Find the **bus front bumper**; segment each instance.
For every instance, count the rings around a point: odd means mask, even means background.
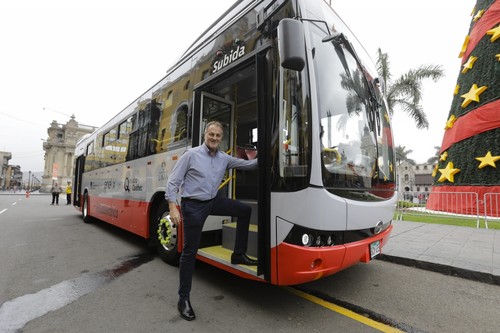
[[[279,285],[292,285],[304,283],[316,280],[333,274],[361,262],[368,262],[375,257],[371,255],[370,245],[372,244],[372,250],[377,247],[381,250],[386,244],[393,229],[392,223],[388,228],[379,234],[359,241],[335,246],[323,247],[307,247],[294,245],[286,243],[282,243],[273,250],[272,261],[277,269],[276,274],[273,274],[272,283]]]

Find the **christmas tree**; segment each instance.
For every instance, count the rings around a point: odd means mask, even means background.
[[[483,214],[485,209],[488,215],[499,216],[500,206],[496,198],[500,197],[500,164],[500,0],[478,0],[471,15],[471,24],[460,53],[462,63],[446,125],[438,163],[434,171],[434,184],[427,205],[427,209],[466,214]],[[464,192],[475,195],[464,196]],[[493,202],[488,198],[495,198]]]

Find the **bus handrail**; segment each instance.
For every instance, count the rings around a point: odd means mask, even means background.
[[[222,189],[224,186],[228,184],[231,179],[233,179],[233,176],[231,176],[229,177],[221,183],[221,186],[220,184],[218,190]]]

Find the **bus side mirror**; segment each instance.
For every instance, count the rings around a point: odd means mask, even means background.
[[[301,72],[305,65],[305,60],[306,56],[305,54],[304,31],[302,23],[298,20],[286,18],[281,20],[278,27],[278,44],[281,61],[281,66],[284,68]]]

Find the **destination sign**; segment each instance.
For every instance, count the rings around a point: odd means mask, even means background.
[[[212,74],[214,74],[221,70],[230,64],[241,58],[241,57],[245,55],[245,46],[244,42],[237,39],[231,43],[224,45],[217,53],[212,63]]]

